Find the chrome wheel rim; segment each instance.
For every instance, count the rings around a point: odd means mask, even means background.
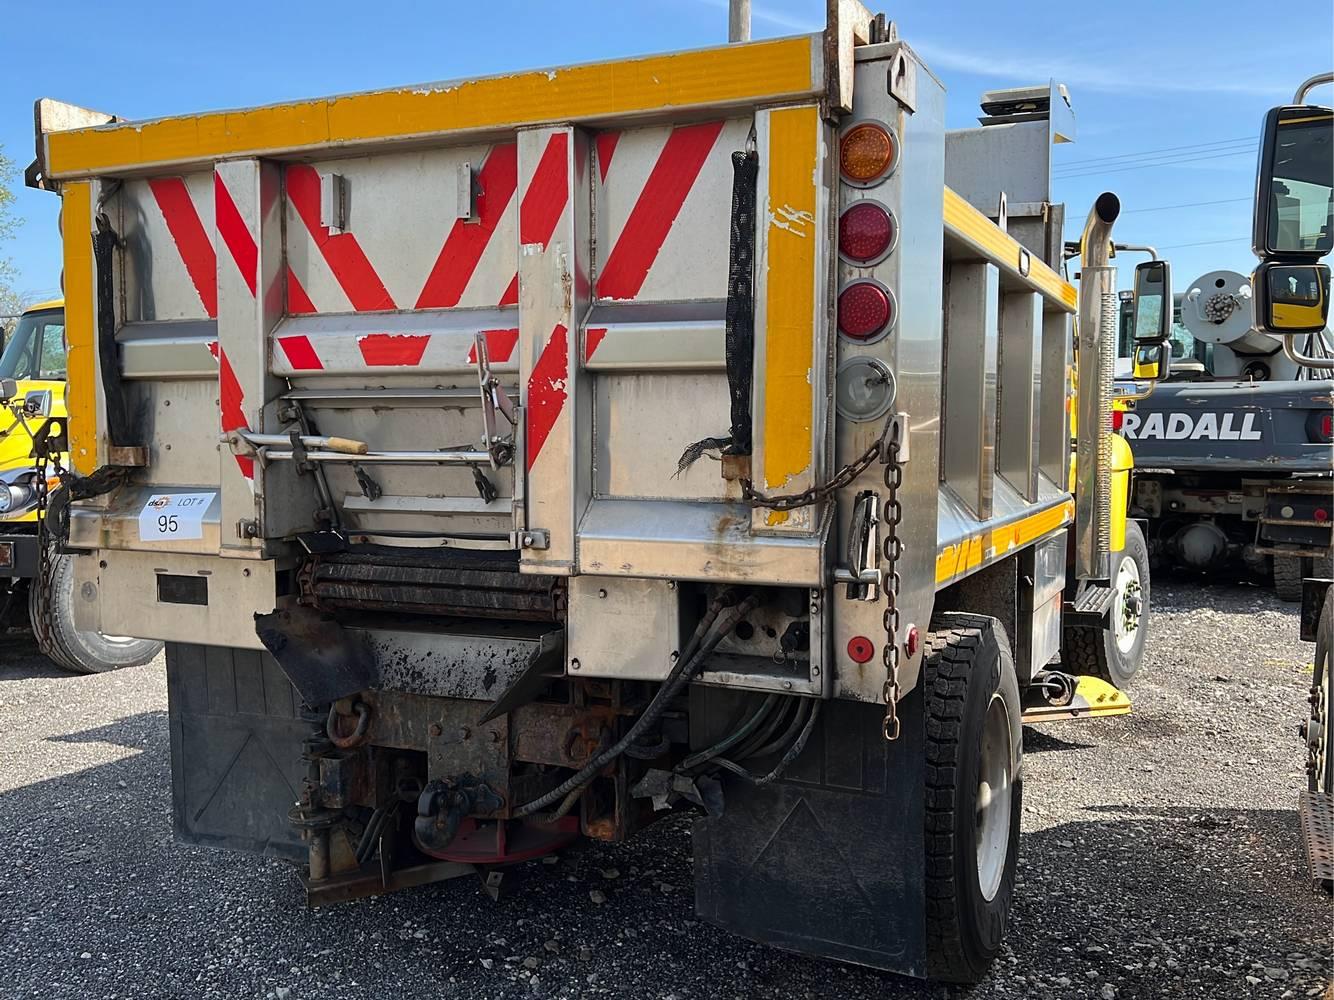
[[[1114,600],[1112,612],[1112,622],[1115,641],[1120,652],[1127,653],[1133,648],[1139,634],[1143,609],[1144,592],[1137,564],[1134,559],[1127,557],[1121,560],[1114,586]]]
[[[994,694],[989,704],[983,726],[975,818],[978,881],[982,896],[988,901],[994,900],[1002,881],[1008,854],[1012,804],[1012,768],[1013,752],[1009,711],[1000,694]]]

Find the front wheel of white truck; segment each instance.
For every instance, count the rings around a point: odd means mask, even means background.
[[[157,656],[163,645],[160,641],[129,637],[104,635],[95,631],[83,631],[76,628],[74,622],[74,556],[52,552],[50,556],[45,580],[35,578],[29,582],[29,613],[32,627],[41,652],[58,665],[73,672],[92,674],[143,664]]]
[[[922,664],[926,714],[926,915],[928,976],[935,980],[973,984],[986,973],[1004,938],[1013,899],[1022,803],[1022,746],[1021,709],[1015,668],[1003,627],[993,618],[952,612],[937,616]]]

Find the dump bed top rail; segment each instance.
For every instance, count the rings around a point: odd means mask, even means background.
[[[811,35],[459,81],[427,84],[258,107],[46,133],[38,153],[45,179],[60,181],[106,174],[124,175],[246,156],[283,157],[334,147],[354,150],[363,146],[433,137],[445,133],[484,133],[549,122],[606,124],[644,119],[668,111],[678,121],[695,108],[715,116],[723,109],[823,97],[828,85],[823,34]]]

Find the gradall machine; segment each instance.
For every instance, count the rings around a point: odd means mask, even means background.
[[[1058,274],[1062,207],[1048,200],[1050,143],[1072,136],[1068,99],[1058,86],[987,96],[981,128],[945,133],[943,87],[883,17],[834,1],[823,33],[582,66],[40,135],[41,181],[62,196],[71,375],[67,546],[76,551],[83,620],[166,639],[176,834],[184,840],[302,859],[313,903],[379,892],[546,854],[580,836],[618,842],[672,809],[695,808],[696,908],[703,919],[783,949],[963,982],[981,977],[999,947],[1013,896],[1022,789],[1021,693],[1073,697],[1057,671],[1063,625],[1107,629],[1113,509],[1107,458],[1116,283],[1106,255],[1118,200],[1102,195],[1089,219],[1081,297]],[[1068,369],[1075,309],[1080,308],[1078,484],[1068,492]]]
[[[1178,303],[1182,339],[1195,341],[1194,358],[1173,364],[1173,381],[1160,385],[1125,414],[1121,433],[1131,442],[1138,467],[1131,509],[1145,520],[1154,559],[1213,574],[1234,562],[1273,582],[1279,598],[1299,601],[1302,577],[1318,565],[1322,575],[1329,575],[1334,507],[1334,476],[1331,472],[1331,401],[1334,385],[1327,370],[1300,362],[1284,349],[1284,339],[1254,327],[1250,279],[1232,271],[1213,271],[1188,284]],[[1297,346],[1302,356],[1334,360],[1334,347],[1326,330],[1303,336]]]

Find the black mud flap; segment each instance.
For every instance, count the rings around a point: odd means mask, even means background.
[[[263,652],[168,642],[166,651],[173,793],[173,826],[177,839],[191,844],[251,852],[305,861],[308,853],[286,816],[299,795],[307,766],[302,759],[303,743],[314,727],[301,718],[301,698],[273,659]]]
[[[840,701],[827,702],[809,745],[780,782],[757,788],[729,776],[724,783],[724,810],[721,818],[697,820],[694,827],[696,910],[700,918],[751,940],[789,950],[924,978],[925,974],[924,728],[921,691],[915,689],[900,702],[901,737],[887,744],[881,735],[882,706]]]
[[[255,616],[256,634],[309,706],[323,705],[379,685],[374,656],[363,636],[347,632],[332,616],[307,608],[293,608]]]

